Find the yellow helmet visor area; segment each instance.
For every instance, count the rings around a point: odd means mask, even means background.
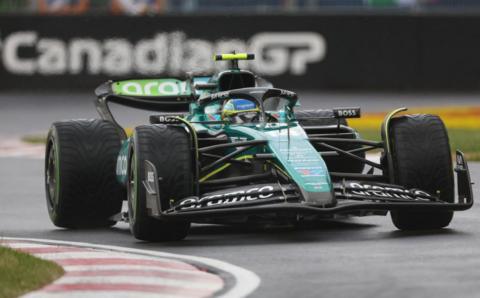
[[[224,110],[221,115],[222,119],[223,120],[228,117],[232,117],[238,115],[238,114],[249,113],[260,113],[260,109],[258,108],[254,108],[256,109],[242,110]]]
[[[240,114],[253,113],[260,113],[261,111],[258,105],[253,101],[248,99],[238,98],[233,98],[228,100],[227,100],[223,106],[221,116],[223,120],[229,117],[233,117]]]

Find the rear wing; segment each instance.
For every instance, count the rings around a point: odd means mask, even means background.
[[[105,103],[112,102],[126,106],[136,108],[154,111],[164,111],[173,112],[188,111],[190,103],[196,99],[192,90],[190,80],[183,80],[176,78],[165,78],[163,79],[147,79],[135,80],[109,81],[99,86],[94,92],[100,101],[101,98]]]
[[[108,81],[96,88],[95,93],[97,97],[95,102],[96,108],[102,119],[112,122],[117,128],[118,133],[122,138],[126,138],[125,132],[114,118],[108,105],[111,102],[126,106],[145,110],[167,112],[187,112],[191,103],[195,102],[198,96],[195,90],[205,90],[212,91],[218,88],[216,84],[209,83],[193,84],[193,76],[189,74],[186,80],[175,78],[148,79],[113,81]],[[238,53],[224,54],[214,56],[214,60],[227,60],[232,62],[231,68],[238,70],[238,60],[250,60],[254,59],[254,54]]]
[[[194,102],[196,97],[192,88],[191,79],[183,80],[176,78],[165,78],[161,79],[146,79],[136,80],[108,81],[96,88],[95,93],[97,97],[95,101],[96,108],[101,118],[110,122],[116,126],[119,135],[123,140],[127,137],[124,130],[115,119],[110,110],[109,105],[111,102],[134,108],[153,111],[172,112],[184,112],[189,110],[190,103]]]

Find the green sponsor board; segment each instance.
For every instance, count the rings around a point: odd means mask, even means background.
[[[190,85],[187,82],[176,79],[144,79],[142,80],[132,80],[113,82],[112,87],[113,93],[117,95],[132,96],[145,96],[160,97],[183,96],[187,96],[191,95]]]

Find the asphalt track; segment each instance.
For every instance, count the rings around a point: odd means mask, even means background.
[[[255,272],[261,279],[261,284],[251,297],[466,297],[480,297],[480,230],[480,208],[477,204],[471,210],[457,213],[450,227],[441,231],[407,232],[396,231],[388,217],[370,217],[336,221],[328,221],[305,227],[235,227],[195,225],[186,241],[170,243],[148,243],[136,241],[130,234],[126,224],[120,224],[110,229],[82,230],[69,231],[56,228],[49,222],[44,201],[43,160],[23,158],[0,158],[0,236],[43,238],[122,246],[214,258],[240,266]],[[26,133],[44,132],[53,120],[75,117],[95,117],[95,111],[89,100],[81,101],[75,96],[67,97],[63,102],[61,95],[38,97],[2,94],[0,98],[2,109],[0,113],[0,135],[8,137]],[[367,96],[363,94],[360,106],[376,111],[404,105],[419,105],[418,97],[389,96],[385,101],[376,93],[365,103]],[[332,96],[325,94],[317,98],[312,97],[303,104],[307,107],[313,107],[314,100],[324,103],[325,107],[357,105],[352,95],[340,95]],[[477,95],[454,96],[459,102],[450,100],[445,94],[444,100],[435,101],[435,97],[425,94],[420,105],[431,106],[437,104],[478,104]],[[470,163],[476,199],[480,198],[480,163]],[[140,114],[121,109],[120,114],[128,121],[139,121]]]

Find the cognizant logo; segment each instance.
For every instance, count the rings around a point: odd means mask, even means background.
[[[178,75],[188,71],[214,71],[224,67],[223,62],[212,62],[212,54],[230,52],[234,50],[238,52],[251,52],[256,54],[256,61],[241,61],[240,67],[248,67],[261,74],[272,76],[284,74],[305,75],[310,64],[321,62],[326,57],[327,45],[323,36],[315,32],[259,32],[247,40],[235,39],[221,39],[214,41],[202,39],[188,38],[184,32],[160,32],[149,38],[133,41],[121,37],[101,39],[87,38],[72,38],[67,40],[40,36],[35,30],[14,32],[7,35],[0,41],[1,61],[6,71],[18,75],[75,75],[79,74],[121,76],[131,74],[156,75],[162,74],[171,75]],[[25,51],[34,55],[22,55]]]

